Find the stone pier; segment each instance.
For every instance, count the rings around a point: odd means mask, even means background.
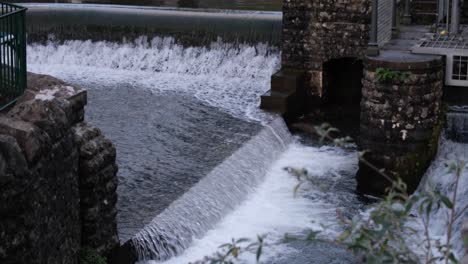
[[[360,149],[366,152],[365,158],[377,168],[382,169],[393,179],[402,178],[407,184],[410,192],[416,189],[421,177],[436,154],[439,135],[443,126],[442,97],[444,82],[444,62],[441,56],[411,55],[410,48],[430,30],[425,27],[402,27],[395,24],[398,20],[393,15],[395,10],[392,1],[378,1],[375,11],[372,7],[373,1],[367,0],[322,1],[318,0],[283,0],[283,22],[282,69],[272,76],[271,91],[262,96],[261,108],[281,113],[288,119],[305,114],[309,120],[320,120],[333,123],[333,119],[338,120],[351,120],[360,126],[357,142]],[[357,177],[359,191],[370,194],[381,195],[392,184],[362,162]],[[378,11],[372,32],[377,33],[371,36],[371,15]],[[367,56],[370,45],[376,52],[374,57]],[[373,43],[369,44],[372,36]]]
[[[363,157],[377,167],[384,169],[386,174],[395,179],[399,176],[407,185],[410,192],[416,189],[422,176],[432,161],[437,151],[439,135],[444,125],[443,121],[442,102],[444,66],[441,56],[424,56],[392,51],[385,51],[376,57],[366,57],[364,62],[363,97],[361,103],[360,138],[360,148],[368,153]],[[383,194],[386,188],[391,186],[391,182],[380,176],[378,172],[361,163],[357,176],[359,190],[365,193],[379,195]]]

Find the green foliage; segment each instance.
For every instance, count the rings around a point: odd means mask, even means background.
[[[382,82],[399,81],[403,81],[407,79],[410,75],[412,73],[405,71],[406,72],[392,70],[384,68],[377,68],[376,71],[376,77],[377,81]]]
[[[265,245],[265,236],[261,236],[257,235],[257,240],[253,242],[249,238],[234,239],[229,243],[224,244],[219,247],[220,251],[214,254],[214,256],[209,257],[205,257],[205,259],[197,262],[194,264],[232,264],[236,262],[241,254],[248,252],[255,254],[257,262],[259,262]]]
[[[96,252],[96,250],[89,248],[85,248],[81,249],[79,254],[80,260],[79,264],[107,264],[107,259]]]

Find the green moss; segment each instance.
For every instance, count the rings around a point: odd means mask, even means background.
[[[84,248],[80,250],[79,258],[80,256],[79,263],[82,264],[107,264],[107,259],[99,254],[96,250],[88,248]]]
[[[377,68],[375,73],[377,81],[384,83],[386,83],[394,81],[403,81],[407,79],[410,76],[411,72],[405,71],[398,71],[385,68]]]

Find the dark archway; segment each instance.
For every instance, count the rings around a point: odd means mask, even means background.
[[[339,129],[344,133],[340,136],[348,135],[357,141],[359,137],[360,113],[360,106],[362,95],[362,88],[363,66],[362,61],[355,58],[342,58],[330,60],[323,64],[323,87],[323,94],[320,107],[314,111],[313,116],[314,122],[326,122]]]
[[[323,81],[324,103],[328,105],[332,105],[340,107],[353,108],[359,108],[362,95],[362,88],[363,66],[362,61],[355,58],[342,58],[330,60],[323,64]]]

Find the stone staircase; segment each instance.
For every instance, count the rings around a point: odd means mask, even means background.
[[[299,71],[283,69],[273,75],[271,79],[271,90],[261,96],[261,108],[268,111],[279,113],[286,117],[292,116],[300,110],[304,96],[302,87],[304,86],[305,79],[305,75],[303,71]]]
[[[434,24],[436,20],[437,16],[437,0],[413,0],[411,10],[412,8],[412,22],[413,24],[424,25]]]

